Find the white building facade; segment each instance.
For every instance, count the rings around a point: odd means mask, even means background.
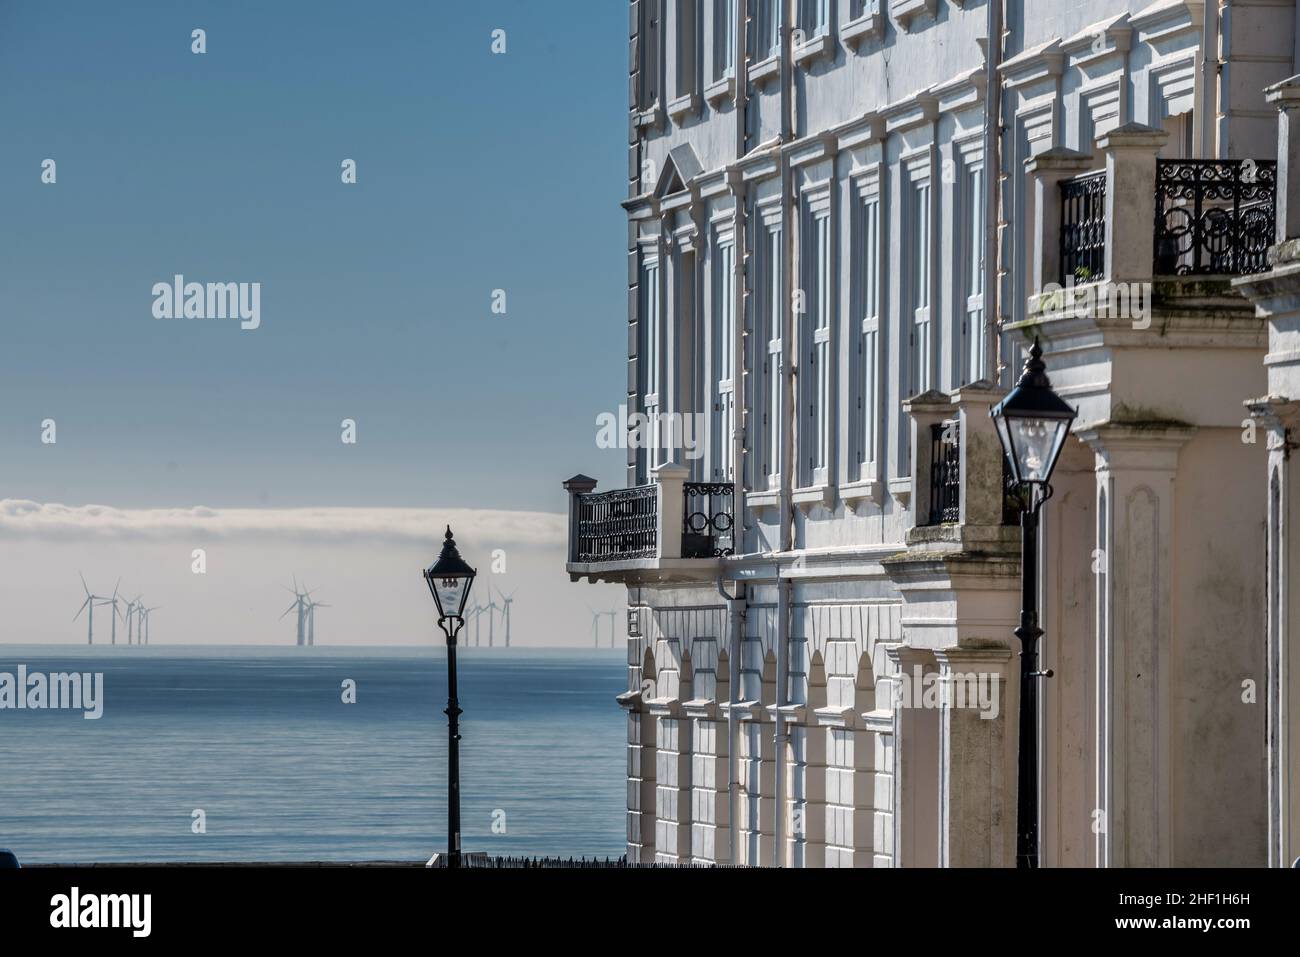
[[[1049,866],[1263,865],[1295,857],[1287,704],[1300,690],[1285,668],[1287,510],[1298,498],[1287,437],[1300,384],[1273,381],[1300,315],[1294,290],[1272,321],[1252,303],[1286,210],[1274,85],[1296,74],[1296,3],[1079,0],[631,0],[629,11],[627,487],[602,491],[582,475],[570,479],[569,575],[628,586],[628,850],[631,860],[815,867],[1012,866],[1015,857],[1020,541],[989,410],[1015,381],[1027,343],[1039,338],[1057,391],[1080,411],[1044,510],[1040,568],[1043,678],[1039,687],[1042,861]]]

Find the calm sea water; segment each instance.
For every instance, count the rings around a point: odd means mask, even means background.
[[[103,671],[105,708],[100,720],[84,720],[80,712],[0,710],[0,842],[25,862],[426,859],[446,845],[446,666],[442,650],[290,648],[285,649],[51,648],[0,645],[0,672]],[[457,655],[463,738],[461,745],[463,848],[499,854],[618,857],[624,850],[625,720],[613,697],[625,684],[621,653],[464,649]],[[356,681],[357,703],[341,702],[344,679]],[[191,832],[196,808],[206,814],[206,834]]]

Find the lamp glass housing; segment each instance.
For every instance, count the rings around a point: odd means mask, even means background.
[[[440,556],[437,561],[422,573],[437,606],[440,619],[453,618],[463,619],[463,612],[477,571],[461,558],[449,527],[448,527]]]

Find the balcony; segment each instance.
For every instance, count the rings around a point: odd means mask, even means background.
[[[579,474],[563,484],[570,497],[570,513],[567,569],[573,581],[585,576],[593,581],[684,580],[712,577],[720,560],[735,553],[734,487],[729,483],[700,483],[684,481],[690,472],[682,466],[664,465],[654,470],[654,481],[646,485],[596,493],[596,481]]]
[[[1249,275],[1267,270],[1266,251],[1275,241],[1277,162],[1248,160],[1158,159],[1156,165],[1156,203],[1154,271],[1157,275]]]
[[[1060,271],[1059,281],[1064,287],[1069,277],[1076,284],[1092,281],[1104,276],[1106,236],[1106,176],[1104,170],[1061,181]]]
[[[1276,161],[1162,158],[1157,155],[1169,140],[1166,132],[1131,123],[1097,138],[1097,157],[1060,146],[1041,153],[1025,164],[1033,185],[1029,205],[1031,319],[1074,311],[1077,301],[1109,300],[1136,290],[1135,284],[1154,285],[1155,298],[1228,293],[1228,279],[1267,270],[1267,249],[1274,243],[1277,172]],[[1092,285],[1075,296],[1069,288]]]

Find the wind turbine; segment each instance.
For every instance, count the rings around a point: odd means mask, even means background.
[[[514,599],[515,591],[508,596],[501,592],[503,607],[503,615],[505,626],[505,647],[510,648],[510,620],[511,604]]]
[[[124,618],[126,624],[128,645],[132,645],[132,639],[133,633],[132,626],[133,618],[136,619],[137,631],[140,617],[139,613],[143,606],[140,594],[127,602]]]
[[[120,578],[119,578],[114,590],[112,597],[107,599],[99,599],[99,604],[112,607],[112,613],[110,614],[111,630],[111,644],[116,645],[116,621],[121,615],[118,605],[119,601],[118,596],[118,591],[120,587]]]
[[[593,648],[599,648],[599,628],[600,620],[605,613],[596,611],[589,606],[587,606],[592,615],[591,628],[591,632],[593,639]]]
[[[314,612],[317,607],[332,607],[325,603],[307,600],[305,610],[307,625],[307,637],[306,644],[309,646],[314,646]]]
[[[485,610],[483,606],[476,602],[474,608],[470,610],[469,614],[474,618],[475,627],[474,646],[477,647],[481,645],[481,614]]]
[[[150,608],[141,607],[139,610],[141,616],[140,631],[138,643],[145,644],[149,644],[149,625],[151,611],[158,610],[163,606],[155,606]]]
[[[611,649],[615,647],[615,624],[618,613],[617,609],[615,609],[603,614],[608,614],[610,618],[610,647]]]
[[[88,644],[93,645],[93,612],[96,601],[102,604],[108,603],[109,599],[91,593],[85,581],[84,575],[79,574],[86,597],[73,620],[79,618],[83,610],[88,612]],[[114,600],[116,595],[115,591]]]
[[[296,609],[297,613],[297,646],[303,646],[305,642],[305,632],[307,599],[311,592],[300,589],[295,575],[292,592],[295,596],[295,601],[280,615],[280,620]]]
[[[488,595],[490,599],[484,610],[488,611],[489,615],[489,642],[488,647],[494,647],[494,632],[495,614],[499,607],[492,593],[492,587],[489,582],[489,590]]]

